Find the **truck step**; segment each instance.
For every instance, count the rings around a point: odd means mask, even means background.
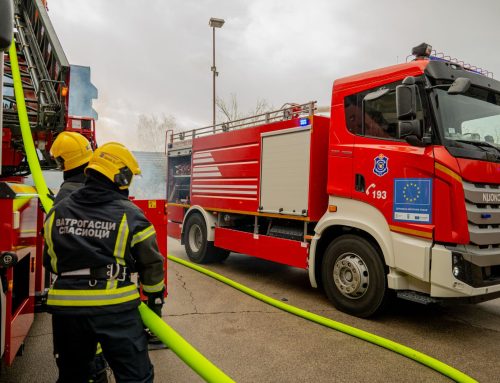
[[[397,296],[398,298],[426,305],[433,304],[441,302],[441,300],[434,298],[422,293],[414,292],[416,291],[404,290],[399,290],[401,291],[397,291]]]

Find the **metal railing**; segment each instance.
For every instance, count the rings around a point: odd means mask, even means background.
[[[168,142],[168,147],[171,148],[176,144],[183,143],[187,145],[194,139],[200,137],[236,130],[253,127],[280,121],[290,120],[296,118],[314,115],[315,110],[317,110],[316,101],[312,101],[304,104],[285,104],[280,109],[240,119],[221,123],[216,125],[212,125],[196,129],[179,132],[167,131],[167,135],[170,132],[170,138]]]
[[[490,78],[494,78],[493,72],[487,70],[470,64],[456,58],[446,55],[441,52],[437,52],[436,50],[432,50],[430,60],[444,61],[452,63],[457,65],[461,67],[465,70],[480,74]],[[407,63],[410,59],[415,59],[415,55],[409,55],[405,58]]]

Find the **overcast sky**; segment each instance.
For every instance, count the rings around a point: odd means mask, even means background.
[[[277,108],[287,102],[304,103],[315,99],[322,105],[328,105],[333,82],[336,78],[405,61],[413,46],[425,41],[437,50],[495,73],[495,78],[500,79],[500,35],[499,31],[500,1],[494,0],[472,2],[463,0],[448,1],[426,0],[415,2],[392,0],[363,1],[359,0],[282,0],[48,0],[49,14],[70,63],[91,67],[92,81],[99,91],[99,98],[93,104],[99,115],[97,126],[99,144],[113,139],[123,142],[132,149],[137,149],[137,121],[140,114],[174,116],[182,129],[189,129],[210,125],[212,118],[212,31],[208,24],[209,17],[223,18],[226,22],[222,29],[216,30],[216,64],[220,74],[217,80],[217,95],[228,100],[231,93],[236,94],[241,112],[251,110],[261,97]]]

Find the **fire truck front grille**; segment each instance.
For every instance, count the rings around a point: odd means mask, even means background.
[[[484,251],[490,251],[494,249],[500,249],[500,185],[486,184],[477,184],[469,183],[464,181],[463,184],[465,195],[466,208],[468,219],[468,225],[470,237],[470,247],[476,248],[476,252]]]

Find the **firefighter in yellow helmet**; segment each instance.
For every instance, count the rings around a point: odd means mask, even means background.
[[[90,144],[86,137],[76,132],[69,132],[65,131],[58,134],[50,149],[50,153],[57,165],[59,169],[63,171],[63,182],[57,195],[53,203],[57,203],[68,196],[72,192],[83,186],[86,178],[84,171],[88,164],[93,152]],[[98,345],[97,351],[92,365],[92,369],[90,381],[97,383],[108,383],[108,366],[102,354],[102,348]]]
[[[148,342],[137,307],[140,302],[139,292],[130,278],[131,273],[138,272],[143,291],[156,306],[162,306],[164,288],[163,257],[159,252],[154,228],[141,211],[128,198],[128,189],[134,176],[140,174],[138,163],[130,151],[121,144],[112,142],[103,145],[95,151],[86,170],[87,178],[84,185],[54,206],[47,216],[44,226],[45,247],[44,252],[44,266],[58,277],[48,293],[47,306],[52,314],[54,345],[59,373],[59,382],[88,382],[90,367],[98,341],[102,346],[104,355],[114,373],[117,382],[152,382],[154,374],[148,353]]]
[[[50,153],[63,173],[64,182],[62,184],[54,202],[57,203],[61,200],[69,195],[73,191],[83,186],[85,179],[84,170],[88,164],[93,153],[90,143],[83,135],[75,132],[61,132],[56,138],[50,149]]]

